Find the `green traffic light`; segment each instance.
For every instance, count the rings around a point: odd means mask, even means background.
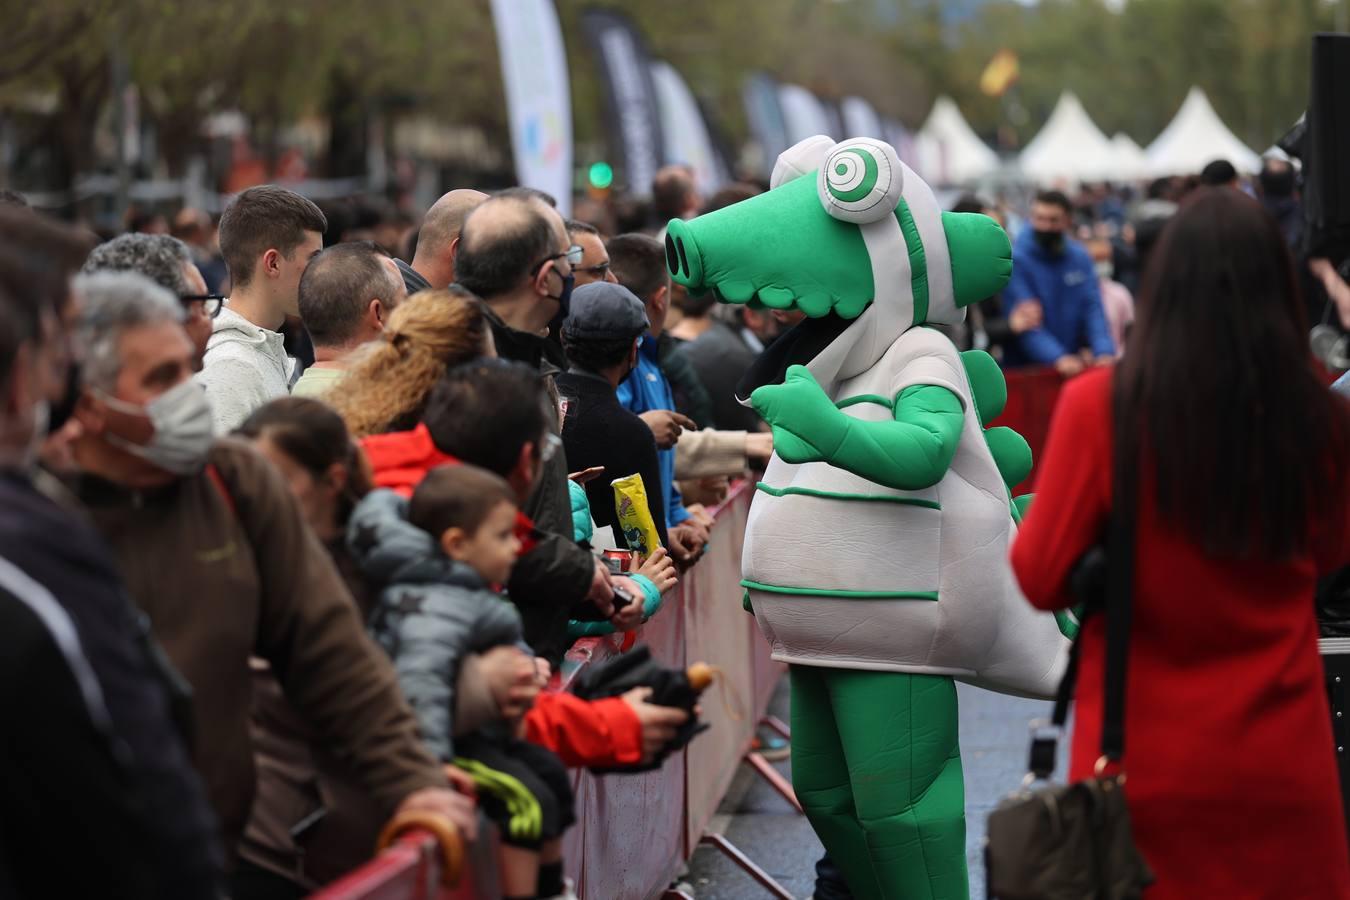
[[[590,183],[594,188],[603,190],[608,188],[612,185],[613,179],[613,171],[611,166],[605,162],[596,162],[591,165],[589,171],[589,179]]]

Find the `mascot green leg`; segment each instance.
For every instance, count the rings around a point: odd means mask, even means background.
[[[830,856],[843,871],[858,900],[967,900],[969,892],[965,850],[964,793],[958,743],[957,697],[954,682],[948,677],[802,666],[791,666],[793,781],[797,797]]]

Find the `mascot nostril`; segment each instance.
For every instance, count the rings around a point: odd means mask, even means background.
[[[664,245],[667,267],[675,282],[698,294],[705,289],[703,265],[700,258],[699,243],[686,221],[674,219],[668,222]]]
[[[991,219],[944,215],[930,188],[883,142],[860,137],[838,143],[817,135],[780,156],[769,192],[695,219],[670,224],[666,247],[669,268],[728,302],[801,309],[810,316],[768,349],[739,388],[773,430],[774,453],[748,515],[742,563],[745,597],[777,659],[790,666],[793,710],[793,782],[812,825],[860,898],[967,898],[964,810],[955,680],[1022,696],[1053,696],[1069,645],[1055,616],[1034,611],[1019,591],[1007,559],[1017,520],[1008,484],[1025,476],[1031,457],[1025,441],[1009,429],[984,430],[1007,398],[1000,370],[988,354],[962,356],[943,333],[926,325],[960,323],[966,305],[1002,289],[1011,270],[1009,241]]]
[[[672,277],[677,277],[683,274],[682,268],[673,237],[668,232],[665,239],[665,249],[667,266]]]

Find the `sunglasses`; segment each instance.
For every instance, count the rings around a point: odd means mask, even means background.
[[[213,319],[217,317],[223,307],[223,303],[226,298],[220,294],[209,293],[207,294],[192,294],[180,295],[180,300],[185,307],[190,307],[194,302],[203,304],[203,310],[208,317]]]

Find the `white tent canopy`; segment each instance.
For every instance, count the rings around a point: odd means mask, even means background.
[[[1158,176],[1198,173],[1207,163],[1225,158],[1241,172],[1252,173],[1260,170],[1260,158],[1231,132],[1219,118],[1201,89],[1192,87],[1178,113],[1146,151],[1149,173]]]
[[[1110,140],[1093,122],[1076,96],[1067,90],[1061,96],[1055,108],[1039,133],[1027,144],[1020,157],[1021,168],[1029,178],[1043,183],[1061,179],[1080,181],[1114,178],[1116,152]]]
[[[1132,138],[1122,132],[1115,135],[1112,140],[1114,175],[1111,176],[1112,180],[1122,181],[1144,179],[1148,173],[1148,164],[1145,152]]]
[[[948,97],[944,96],[937,99],[927,120],[916,137],[919,174],[938,185],[957,184],[980,178],[997,170],[1000,164],[997,156],[972,130],[953,101]]]

